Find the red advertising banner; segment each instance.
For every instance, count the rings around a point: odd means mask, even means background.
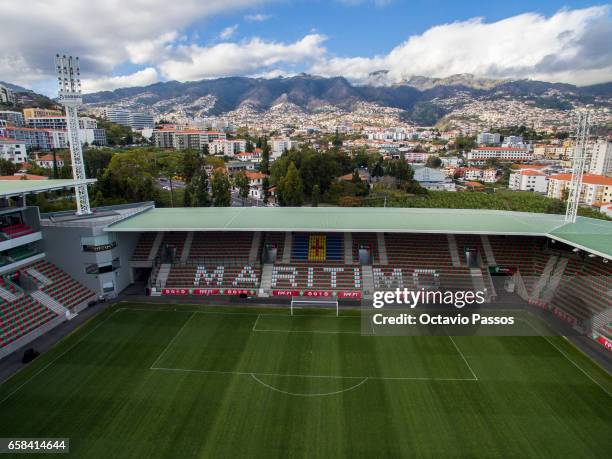
[[[272,292],[272,296],[287,297],[299,296],[300,292],[296,290],[273,290]]]
[[[612,352],[612,341],[611,341],[606,338],[602,336],[599,336],[597,340],[597,342],[601,344],[607,350]]]
[[[554,315],[555,315],[565,321],[573,325],[577,325],[577,319],[565,312],[555,307],[552,311]]]

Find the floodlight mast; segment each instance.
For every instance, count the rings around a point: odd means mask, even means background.
[[[82,103],[79,60],[77,57],[56,54],[55,63],[58,80],[58,89],[59,101],[65,108],[73,175],[74,180],[78,182],[82,182],[86,179],[82,149],[79,137],[79,125],[77,109]],[[84,215],[91,214],[87,185],[84,182],[76,185],[75,189],[77,208],[77,215]]]
[[[565,221],[567,223],[574,223],[576,220],[580,199],[584,172],[588,160],[589,152],[587,146],[589,135],[591,116],[588,111],[578,111],[577,118],[576,139],[572,157],[572,173],[567,202]]]

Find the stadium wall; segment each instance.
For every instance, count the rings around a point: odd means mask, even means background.
[[[90,242],[96,238],[108,238],[109,234],[103,231],[105,225],[83,226],[66,226],[56,225],[43,227],[43,239],[48,260],[61,268],[80,283],[101,295],[111,298],[115,297],[122,291],[130,285],[130,276],[129,259],[138,240],[138,234],[127,233],[119,235],[111,234],[110,244],[95,245]],[[112,271],[102,273],[93,271],[95,266],[107,266],[110,264],[114,266]],[[90,246],[89,251],[84,247]],[[108,287],[112,284],[112,288]]]

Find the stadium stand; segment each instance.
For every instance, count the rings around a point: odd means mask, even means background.
[[[56,317],[55,313],[42,305],[29,296],[23,296],[12,302],[0,301],[0,347],[6,346]]]
[[[56,300],[68,309],[73,309],[78,305],[89,299],[93,299],[96,295],[95,293],[79,283],[63,271],[53,264],[45,260],[41,260],[28,267],[24,268],[24,272],[32,268],[47,278],[51,281],[48,285],[41,285],[41,290]]]
[[[378,289],[409,288],[418,288],[414,281],[417,277],[429,285],[432,281],[438,284],[440,288],[447,290],[464,290],[474,288],[469,269],[465,267],[454,266],[449,252],[448,243],[445,235],[427,234],[411,234],[385,233],[385,242],[389,264],[388,266],[378,265],[374,266],[374,287]]]
[[[200,260],[217,259],[226,262],[226,261],[239,263],[248,261],[250,251],[253,238],[253,233],[249,232],[196,232],[194,234],[188,259],[189,261],[196,262]]]
[[[192,288],[224,288],[253,289],[258,287],[261,274],[260,268],[248,265],[239,266],[213,265],[178,265],[172,265],[164,288],[169,289]]]
[[[137,261],[143,261],[147,260],[152,249],[155,240],[158,234],[154,232],[143,232],[140,236],[133,253],[131,259]]]
[[[359,265],[347,265],[331,262],[333,263],[292,263],[291,265],[275,264],[272,274],[272,288],[277,289],[287,289],[338,291],[351,290],[349,291],[361,290],[362,286],[361,277],[361,269]]]
[[[22,223],[16,223],[18,224],[13,224],[5,226],[0,227],[0,230],[5,239],[13,239],[27,235],[33,233],[34,231],[32,228]]]
[[[377,264],[380,262],[379,257],[378,245],[377,236],[375,233],[354,233],[352,236],[353,248],[352,246],[353,259],[356,263],[359,259],[359,249],[363,247],[369,249],[371,254],[372,260],[372,264]]]
[[[265,236],[264,242],[265,246],[271,245],[277,249],[277,260],[282,260],[284,252],[285,232],[268,232]]]

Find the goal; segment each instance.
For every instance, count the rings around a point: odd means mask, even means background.
[[[309,307],[314,307],[335,308],[336,312],[336,316],[339,316],[339,309],[338,300],[332,299],[291,299],[291,315],[294,315],[294,310]]]

